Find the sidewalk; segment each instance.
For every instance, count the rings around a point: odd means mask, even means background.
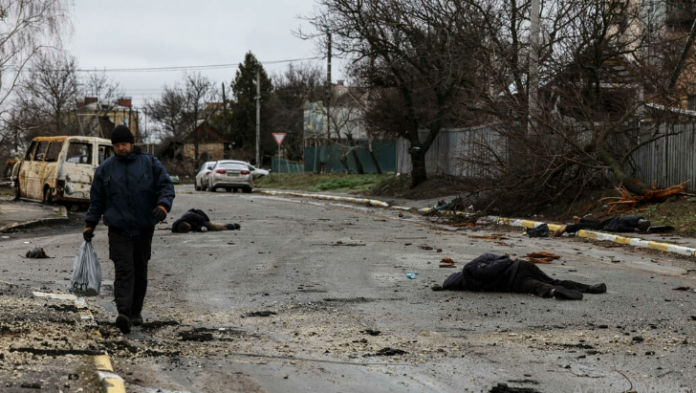
[[[34,202],[22,201],[12,201],[10,197],[0,197],[0,232],[5,233],[42,225],[66,223],[69,221],[67,209],[63,206],[57,205],[46,205]]]

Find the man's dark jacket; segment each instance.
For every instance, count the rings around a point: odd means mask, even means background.
[[[188,223],[191,227],[191,231],[199,232],[203,226],[203,224],[210,221],[209,217],[202,211],[198,209],[191,209],[183,215],[180,219],[174,222],[171,229],[173,233],[179,232],[179,225],[184,222]]]
[[[610,219],[604,222],[605,224],[601,230],[612,232],[634,232],[638,225],[638,221],[645,218],[641,216],[624,216]]]
[[[510,291],[519,268],[519,261],[510,259],[508,256],[487,253],[482,255],[465,265],[462,272],[452,274],[445,281],[443,285],[443,289],[450,290],[488,291]]]
[[[160,204],[170,212],[175,194],[173,185],[166,170],[157,158],[151,155],[142,153],[138,148],[134,148],[133,152],[125,157],[113,156],[108,158],[97,168],[90,192],[91,201],[85,220],[88,224],[95,226],[103,214],[106,226],[120,228],[125,235],[134,236],[139,234],[141,228],[153,228],[157,223],[152,211]]]

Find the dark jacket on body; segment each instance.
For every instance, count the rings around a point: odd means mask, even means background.
[[[108,158],[97,168],[90,192],[90,205],[85,220],[88,226],[95,227],[102,215],[106,226],[119,228],[125,235],[132,236],[138,235],[142,228],[152,228],[157,224],[152,212],[160,204],[170,212],[175,194],[173,185],[166,170],[158,159],[151,155],[141,153],[140,148],[134,147],[134,151],[125,157],[113,156]]]
[[[199,232],[204,225],[204,223],[210,222],[209,217],[202,211],[198,209],[191,209],[183,215],[180,219],[174,222],[171,229],[173,233],[179,232],[179,225],[184,222],[188,223],[191,227],[191,231]]]
[[[511,291],[519,266],[519,261],[513,260],[504,255],[500,256],[494,254],[486,253],[473,260],[465,265],[462,272],[451,274],[445,281],[443,285],[443,289],[450,290],[490,291]]]

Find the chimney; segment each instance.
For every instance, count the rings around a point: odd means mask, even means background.
[[[132,105],[132,98],[130,97],[121,97],[119,98],[118,98],[116,103],[120,106],[129,107],[129,109]]]

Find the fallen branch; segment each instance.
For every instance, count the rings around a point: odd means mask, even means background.
[[[645,191],[644,195],[633,195],[625,186],[621,185],[615,189],[621,194],[617,197],[607,197],[600,199],[600,202],[611,201],[606,204],[610,206],[608,213],[616,212],[626,212],[635,209],[639,204],[660,203],[673,196],[679,196],[685,192],[685,187],[688,181],[665,189],[658,189],[654,181],[653,188]],[[619,209],[620,206],[625,208]]]

